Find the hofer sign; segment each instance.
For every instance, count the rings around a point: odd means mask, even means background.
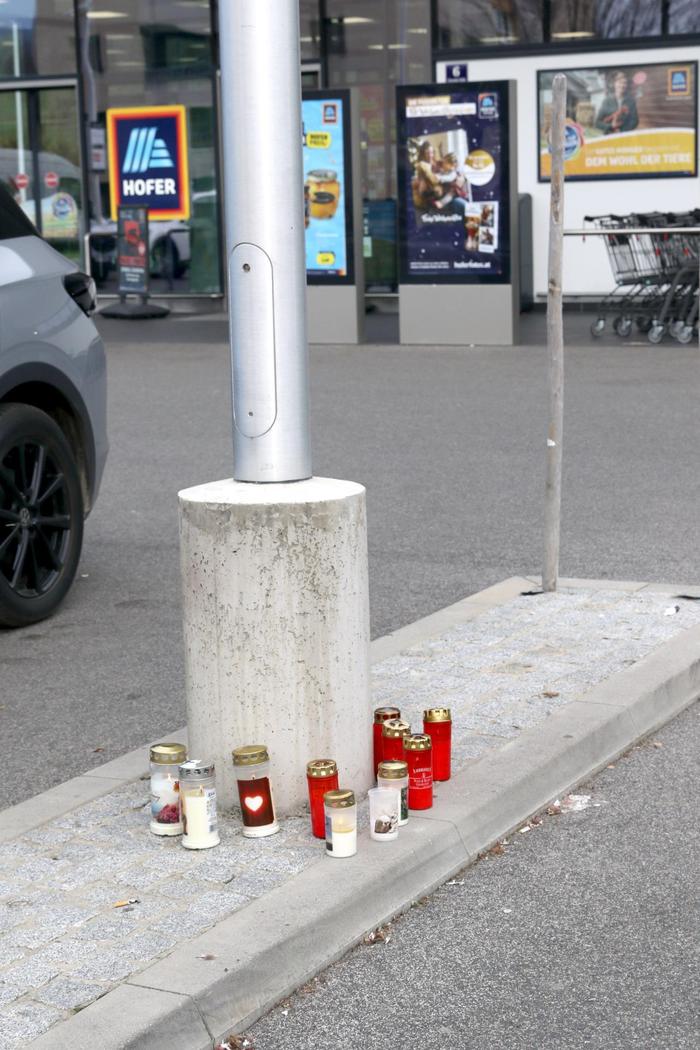
[[[190,214],[188,160],[185,107],[181,105],[116,108],[106,110],[109,159],[109,182],[112,219],[117,219],[119,205],[142,206],[148,208],[148,218],[156,220],[187,219]]]

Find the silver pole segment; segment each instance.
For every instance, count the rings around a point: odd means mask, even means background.
[[[251,482],[283,482],[305,479],[312,475],[308,421],[308,382],[299,27],[298,0],[224,0],[219,4],[224,176],[233,403],[234,479]]]

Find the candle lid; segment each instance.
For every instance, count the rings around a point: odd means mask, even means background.
[[[348,789],[336,789],[324,793],[324,803],[332,808],[347,808],[355,805],[355,796],[353,791]]]
[[[451,721],[451,712],[449,708],[443,707],[437,707],[424,710],[424,721],[429,722],[447,722]]]
[[[312,778],[324,778],[337,774],[337,765],[335,761],[330,759],[317,759],[309,762],[306,768],[308,776]]]
[[[215,766],[213,762],[207,762],[195,759],[191,759],[179,765],[179,775],[181,780],[199,780],[208,778],[214,775]]]
[[[404,737],[404,749],[413,751],[428,750],[432,749],[432,741],[430,736],[426,734],[415,734]]]
[[[398,707],[388,706],[379,707],[374,710],[374,723],[383,723],[390,719],[400,718],[400,710]]]
[[[269,755],[266,745],[249,745],[236,748],[232,751],[233,763],[236,766],[245,766],[259,764],[269,761]]]
[[[401,760],[387,760],[379,763],[378,768],[378,777],[384,779],[400,779],[408,776],[408,766],[406,762]]]
[[[150,749],[150,761],[156,764],[179,764],[185,761],[187,756],[185,744],[169,742],[153,745]]]
[[[405,736],[410,733],[410,724],[401,718],[396,718],[383,722],[382,735],[391,738],[397,738]]]

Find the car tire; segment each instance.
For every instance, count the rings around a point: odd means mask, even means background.
[[[84,506],[81,484],[74,454],[60,427],[45,413],[31,406],[14,404],[0,404],[0,627],[23,627],[51,616],[68,592],[76,572],[82,547]]]

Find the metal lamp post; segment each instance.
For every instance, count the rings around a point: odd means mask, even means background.
[[[219,5],[226,230],[233,402],[234,479],[249,482],[285,482],[307,479],[312,475],[308,422],[308,383],[299,30],[298,0],[225,0]]]

